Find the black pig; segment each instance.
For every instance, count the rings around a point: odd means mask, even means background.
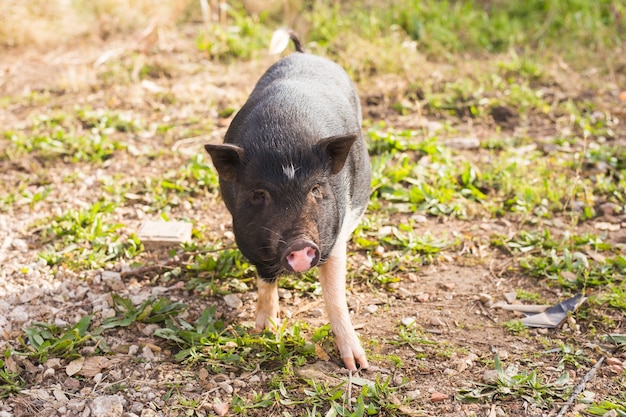
[[[347,306],[345,287],[346,263],[346,243],[368,205],[370,190],[370,163],[361,132],[361,108],[354,86],[345,71],[335,63],[324,58],[303,53],[297,38],[292,37],[298,51],[272,65],[258,82],[248,100],[234,118],[221,145],[209,144],[205,146],[219,175],[222,198],[232,216],[235,239],[242,253],[258,270],[257,330],[277,325],[278,307],[277,277],[285,273],[302,272],[318,265],[321,285],[331,326],[344,364],[350,370],[369,367],[366,356],[351,322]]]

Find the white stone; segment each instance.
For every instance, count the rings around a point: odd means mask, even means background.
[[[105,396],[99,397],[92,400],[90,406],[91,412],[94,417],[120,417],[123,412],[123,400],[121,396],[115,395],[107,395]]]
[[[242,307],[243,303],[239,295],[235,294],[228,294],[223,297],[223,298],[225,302],[230,308],[237,309]]]

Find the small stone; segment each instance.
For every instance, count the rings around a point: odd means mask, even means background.
[[[377,312],[378,308],[378,306],[374,304],[370,305],[368,305],[365,309],[366,312],[370,314],[373,314]]]
[[[416,214],[412,216],[411,215],[411,219],[417,223],[427,223],[428,220],[426,216],[420,214]]]
[[[138,353],[139,349],[139,347],[140,346],[132,344],[134,345],[130,345],[128,349],[128,355],[133,356],[134,356]]]
[[[481,303],[488,306],[492,304],[493,302],[493,297],[489,294],[484,293],[480,293],[479,295],[479,299]]]
[[[278,294],[280,299],[290,299],[292,298],[292,294],[289,290],[281,288],[278,289]]]
[[[243,303],[239,295],[235,294],[228,294],[223,297],[223,298],[228,307],[235,309],[240,309],[243,305]]]
[[[215,403],[217,404],[213,404],[213,409],[215,413],[219,416],[224,416],[228,413],[229,409],[229,404],[227,403]]]
[[[111,290],[116,291],[121,291],[126,288],[126,284],[122,281],[120,272],[110,271],[104,271],[100,273],[101,279]]]
[[[416,298],[418,302],[423,303],[428,302],[428,301],[430,297],[428,293],[420,293],[418,294],[417,294]]]
[[[60,358],[50,358],[45,362],[44,366],[48,368],[56,369],[60,368],[61,364],[61,362]]]
[[[226,382],[220,382],[218,385],[219,388],[227,394],[232,394],[234,391],[233,387],[229,384]]]
[[[249,378],[249,383],[253,384],[254,383],[259,383],[261,382],[261,378],[257,375],[254,375]]]
[[[516,300],[517,294],[516,292],[508,292],[503,294],[505,299],[507,303],[511,304]]]
[[[155,417],[157,416],[157,412],[149,408],[144,408],[146,409],[143,409],[140,416],[143,417]]]
[[[61,390],[56,389],[56,390],[53,391],[53,394],[56,400],[61,403],[67,403],[68,401],[68,399],[64,392]]]
[[[449,398],[449,395],[439,392],[433,392],[431,395],[431,402],[440,402],[445,400]]]
[[[67,408],[72,411],[79,412],[83,411],[86,405],[86,400],[74,399],[70,399],[66,405]]]
[[[121,396],[115,395],[107,395],[95,398],[91,402],[90,406],[91,412],[94,417],[118,417],[122,415],[123,411],[123,400]]]
[[[79,380],[76,379],[72,377],[68,377],[63,381],[63,385],[68,391],[75,392],[79,390],[81,385]]]
[[[144,409],[144,405],[141,403],[136,401],[131,405],[130,410],[130,412],[134,413],[139,415],[143,410]]]
[[[409,290],[405,289],[407,288],[399,287],[396,293],[398,296],[399,297],[404,299],[405,298],[409,298],[413,295],[412,294]]]
[[[318,318],[323,316],[323,310],[319,308],[314,308],[309,311],[310,315],[315,318]]]
[[[494,384],[498,381],[499,375],[498,371],[496,370],[487,370],[483,373],[482,382],[489,385]]]
[[[51,368],[47,368],[44,372],[43,377],[44,379],[49,378],[55,375],[56,372],[55,369]]]
[[[450,138],[443,141],[444,145],[450,148],[460,150],[467,150],[476,149],[480,147],[480,139],[473,137],[460,137],[458,138]]]
[[[416,323],[416,319],[412,317],[405,317],[400,320],[401,324],[406,327],[409,327],[415,324]]]
[[[419,398],[420,394],[421,394],[419,390],[412,390],[414,391],[409,391],[406,393],[406,397],[410,400],[415,400]]]
[[[145,361],[151,362],[155,360],[155,356],[152,350],[149,346],[148,347],[147,345],[143,347],[142,352],[142,357],[147,360]]]
[[[435,316],[431,318],[431,323],[432,325],[437,327],[441,327],[445,326],[445,322],[440,318],[436,316]]]
[[[151,323],[140,327],[140,330],[143,335],[149,337],[153,335],[155,331],[162,327],[160,327],[160,325],[155,323]]]
[[[623,366],[623,365],[622,361],[618,358],[612,357],[608,358],[607,358],[605,362],[608,365],[612,365]]]
[[[447,291],[451,291],[455,289],[456,287],[456,283],[450,282],[452,283],[446,283],[442,284],[442,288]]]

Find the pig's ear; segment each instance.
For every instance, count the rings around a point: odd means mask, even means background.
[[[242,161],[244,152],[243,148],[230,144],[206,144],[205,148],[212,158],[213,164],[218,172],[219,176],[224,180],[229,181],[236,181],[238,168]]]
[[[335,136],[327,138],[321,140],[318,145],[322,151],[326,153],[330,159],[331,164],[331,174],[337,174],[343,167],[350,151],[351,147],[357,138],[356,134],[347,135]]]

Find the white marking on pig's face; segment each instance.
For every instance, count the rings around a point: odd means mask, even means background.
[[[294,163],[291,163],[287,166],[283,165],[282,168],[283,172],[287,177],[290,180],[294,180],[295,176],[296,169],[293,164]]]

